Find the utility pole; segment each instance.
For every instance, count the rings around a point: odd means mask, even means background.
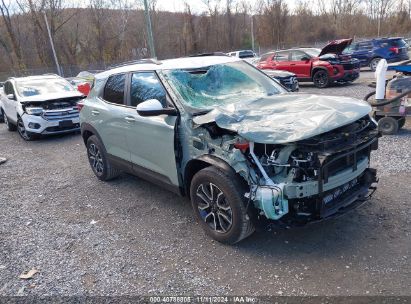
[[[148,41],[150,52],[150,54],[152,58],[156,58],[156,54],[155,53],[153,36],[152,29],[151,21],[148,4],[148,0],[144,0],[145,13],[147,29]]]
[[[58,75],[61,76],[62,76],[62,72],[58,61],[57,55],[55,49],[53,40],[51,34],[47,18],[45,11],[43,12],[46,25],[50,42],[54,58],[55,63],[57,68]]]
[[[253,19],[254,19],[253,17],[255,16],[251,15],[251,33],[252,49],[253,53],[255,48],[254,35],[254,23]]]

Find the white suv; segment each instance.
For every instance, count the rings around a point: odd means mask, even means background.
[[[66,80],[56,75],[43,75],[41,76],[34,76],[8,79],[4,84],[3,90],[0,89],[0,113],[9,131],[13,131],[17,130],[24,140],[31,140],[40,135],[71,132],[80,130],[79,119],[79,112],[76,104],[85,97],[79,92]]]

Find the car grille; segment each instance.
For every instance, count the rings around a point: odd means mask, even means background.
[[[53,110],[48,110],[43,112],[42,117],[46,120],[52,121],[67,120],[77,118],[79,117],[79,112],[77,108],[69,108],[65,109]]]

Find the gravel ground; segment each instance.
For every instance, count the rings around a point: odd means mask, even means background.
[[[381,138],[379,150],[373,154],[372,164],[379,170],[380,181],[378,190],[370,202],[346,216],[333,220],[294,229],[277,229],[257,233],[236,246],[225,246],[208,239],[194,220],[188,200],[135,177],[124,175],[110,183],[100,182],[94,177],[86,159],[84,146],[79,135],[52,137],[32,142],[23,142],[16,133],[9,132],[0,124],[0,156],[7,157],[8,161],[0,167],[0,295],[109,295],[204,294],[211,295],[234,294],[263,295],[411,295],[410,230],[409,186],[411,182],[411,121],[398,135]],[[309,85],[302,85],[303,92],[353,96],[361,98],[370,90],[362,83],[349,86],[338,86],[319,91]],[[19,279],[19,275],[33,268],[39,270],[30,281]]]

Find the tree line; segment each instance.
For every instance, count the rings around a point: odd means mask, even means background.
[[[260,0],[252,4],[246,0],[203,0],[203,12],[197,13],[188,0],[182,12],[169,12],[161,10],[158,0],[149,0],[150,14],[152,22],[156,54],[159,59],[184,56],[198,53],[220,51],[226,52],[239,49],[251,49],[254,35],[255,52],[263,52],[268,50],[301,45],[308,46],[316,46],[331,40],[350,37],[405,36],[411,35],[411,0],[300,0],[292,5],[286,0]],[[62,0],[0,0],[0,73],[14,75],[26,74],[35,69],[54,68],[54,62],[45,20],[47,17],[59,62],[64,67],[77,67],[81,69],[103,69],[115,63],[149,57],[145,16],[141,0],[87,0],[81,5],[75,5],[77,1],[70,2]]]

